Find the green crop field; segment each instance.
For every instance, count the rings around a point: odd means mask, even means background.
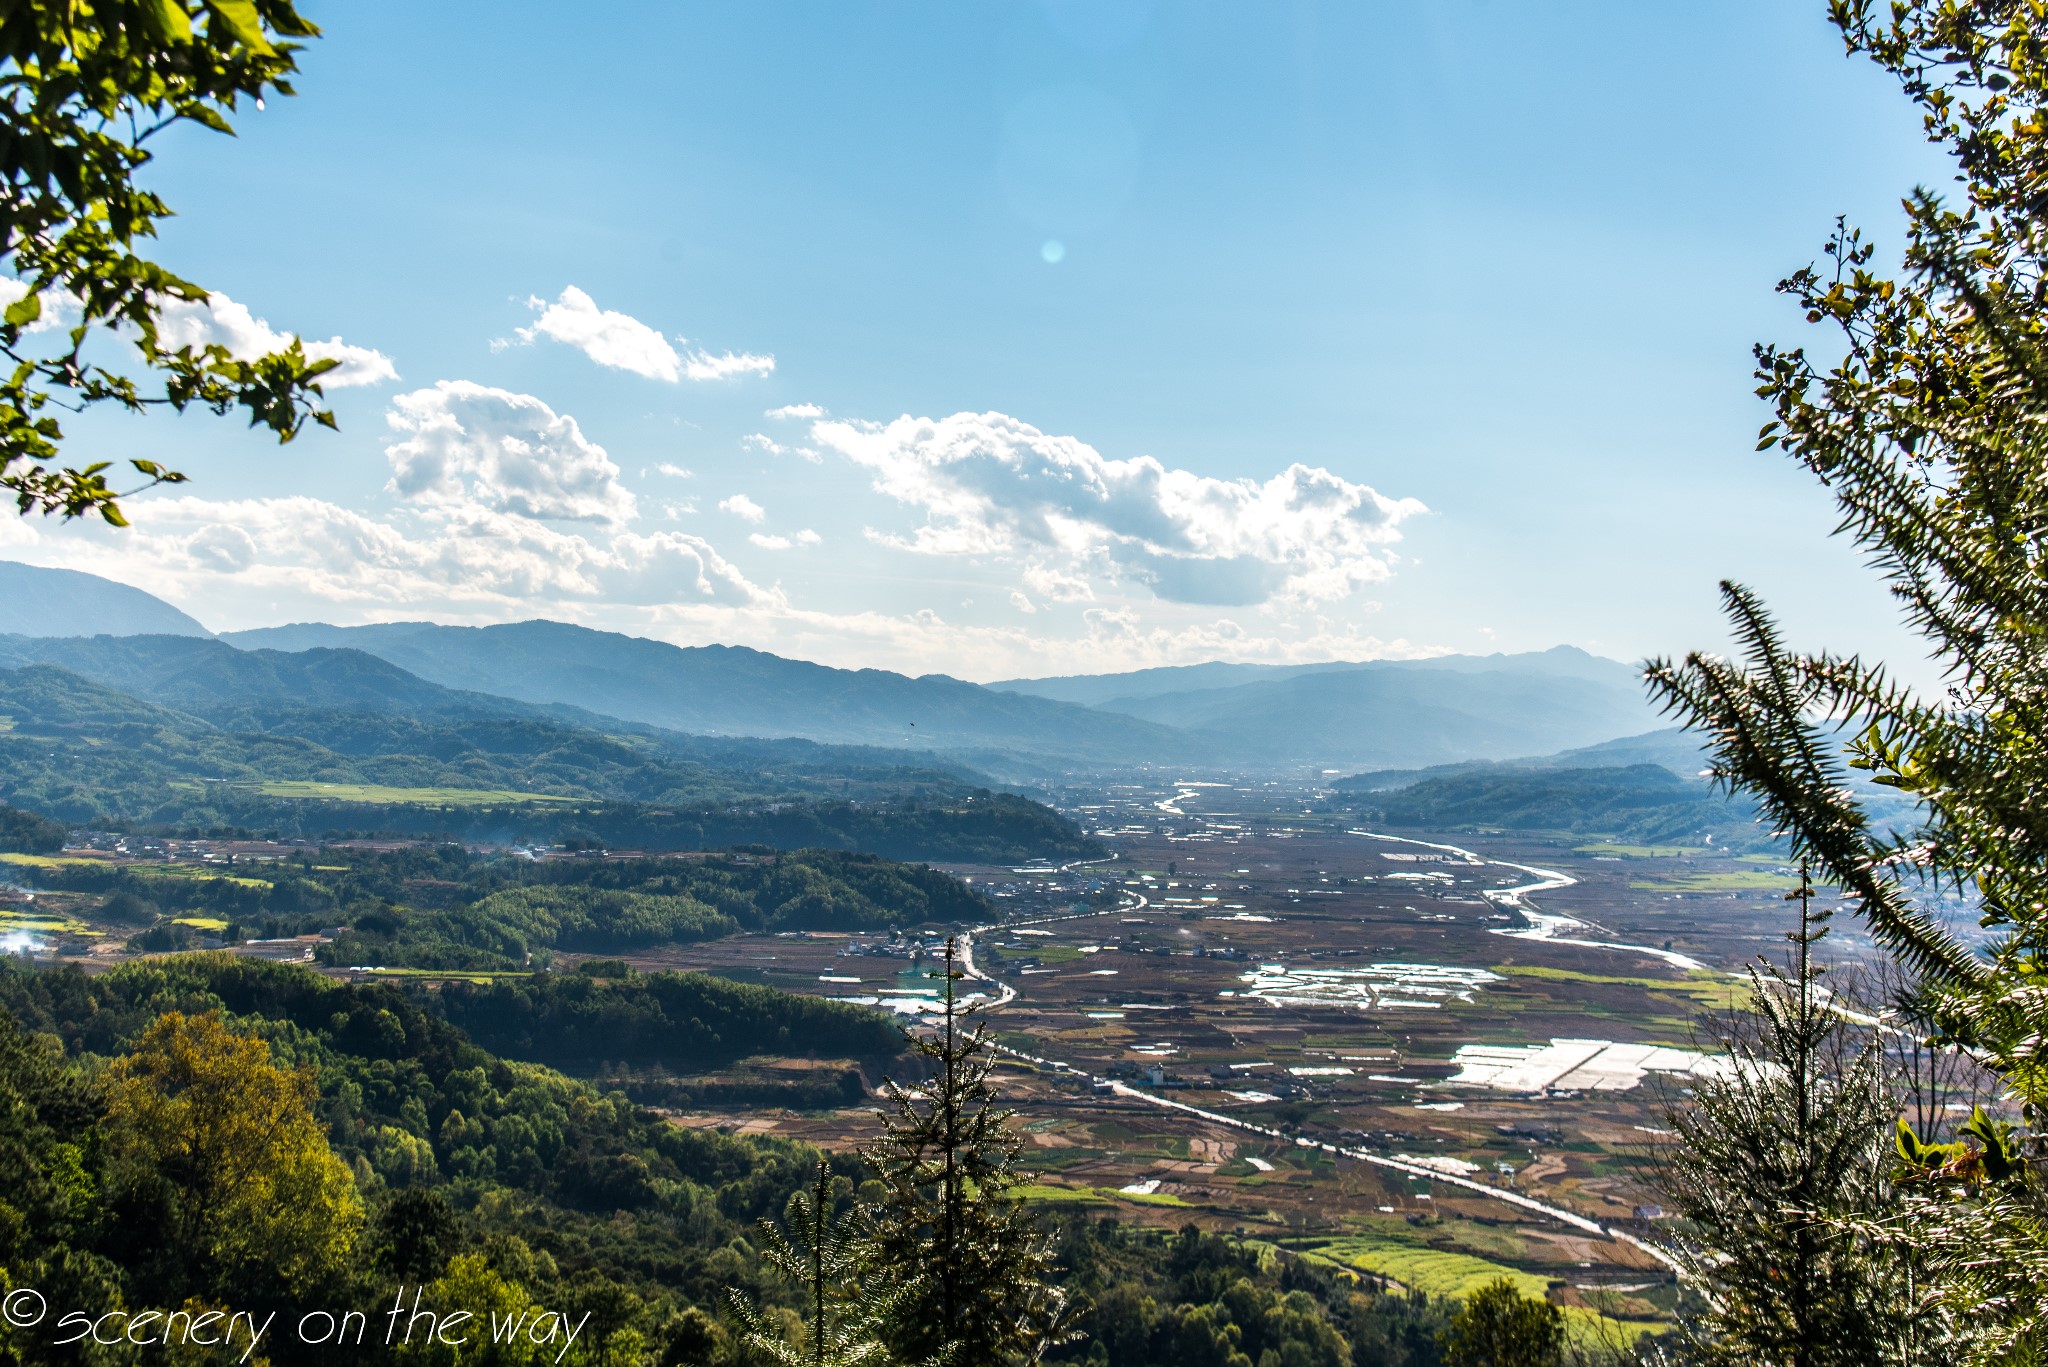
[[[1091,1188],[1074,1188],[1043,1183],[1022,1184],[1011,1189],[1011,1195],[1017,1199],[1046,1204],[1104,1205],[1108,1203]]]
[[[401,804],[447,806],[575,802],[583,799],[518,791],[432,787],[410,788],[368,784],[286,780],[255,784],[257,792],[264,796],[297,799],[395,805]]]
[[[1670,992],[1687,997],[1699,1004],[1717,1009],[1746,1008],[1751,988],[1743,978],[1709,970],[1695,970],[1676,978],[1604,975],[1541,966],[1499,965],[1493,970],[1505,976],[1548,981],[1637,986],[1647,990]]]
[[[1618,857],[1628,859],[1679,858],[1711,853],[1704,847],[1675,846],[1655,846],[1602,842],[1596,842],[1575,847],[1573,852],[1586,855]]]
[[[1670,892],[1732,892],[1788,890],[1796,885],[1796,879],[1775,872],[1758,869],[1746,869],[1723,872],[1706,872],[1681,874],[1667,879],[1632,881],[1629,886],[1632,891]]]
[[[61,915],[35,912],[0,912],[0,932],[27,932],[33,934],[85,934],[91,929],[83,923]]]
[[[106,864],[103,860],[79,857],[38,855],[22,853],[0,853],[0,863],[39,868],[55,868],[67,866]]]
[[[405,967],[373,967],[365,970],[378,976],[411,978],[429,980],[467,981],[480,984],[493,979],[512,979],[533,977],[533,972],[526,970],[441,970]]]
[[[187,879],[201,881],[223,881],[244,887],[269,889],[275,885],[267,879],[227,873],[218,866],[182,863],[132,864],[123,866],[128,873],[143,877]]]
[[[1302,1246],[1301,1251],[1349,1268],[1388,1277],[1413,1290],[1436,1296],[1463,1296],[1496,1279],[1505,1278],[1524,1296],[1543,1300],[1549,1286],[1546,1278],[1472,1255],[1429,1248],[1406,1242],[1367,1235],[1344,1237]]]

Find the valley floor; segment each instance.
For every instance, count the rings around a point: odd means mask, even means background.
[[[1669,1272],[1632,1240],[1657,1235],[1656,1169],[1667,1107],[1681,1099],[1689,1069],[1713,1067],[1710,1016],[1742,1000],[1741,964],[1781,943],[1792,871],[1770,858],[1499,836],[1366,832],[1340,817],[1307,813],[1291,790],[1178,785],[1105,794],[1076,813],[1118,851],[1112,863],[1037,869],[955,866],[1006,913],[972,939],[991,1026],[1013,1052],[1000,1078],[1029,1136],[1040,1201],[1097,1205],[1134,1218],[1238,1231],[1436,1292],[1505,1270],[1552,1285],[1560,1299],[1632,1319],[1655,1318],[1671,1299]],[[636,958],[641,968],[687,968],[915,1013],[932,1000],[933,941],[819,934],[735,937]],[[674,1121],[851,1146],[873,1133],[867,1107],[824,1111],[674,1109]],[[1527,1197],[1613,1232],[1613,1238],[1533,1212],[1474,1186]],[[1394,1160],[1398,1167],[1354,1160],[1342,1150]]]

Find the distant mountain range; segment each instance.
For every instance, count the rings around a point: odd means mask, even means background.
[[[347,648],[379,657],[427,680],[453,688],[488,692],[534,704],[571,704],[619,718],[689,733],[731,736],[778,736],[978,755],[984,752],[1062,763],[1132,764],[1189,759],[1194,751],[1189,738],[1150,722],[1023,695],[1001,693],[939,674],[915,678],[880,670],[842,670],[736,646],[686,647],[550,621],[539,620],[481,628],[408,623],[350,627],[308,624],[225,634],[236,646],[299,652],[322,648]]]
[[[0,560],[0,633],[40,637],[121,636],[152,634],[205,637],[211,634],[203,625],[175,607],[142,590],[82,572],[35,567]]]
[[[273,706],[331,706],[404,714],[433,709],[556,720],[614,730],[636,726],[706,737],[788,737],[935,755],[1009,779],[1063,769],[1163,766],[1266,770],[1410,768],[1551,752],[1641,732],[1654,722],[1633,667],[1567,647],[1536,654],[1289,666],[1219,664],[979,685],[946,676],[838,669],[732,645],[680,646],[550,621],[471,627],[402,623],[347,627],[310,623],[180,640],[113,630],[96,640],[78,640],[75,625],[119,595],[149,596],[90,576],[12,566],[23,597],[38,604],[29,636],[75,638],[0,641],[0,664],[51,663],[165,706],[218,709],[246,696]],[[205,630],[165,603],[157,605],[188,625],[187,638]]]
[[[1705,786],[1711,757],[1698,734],[1671,727],[1549,754],[1494,761],[1476,761],[1417,769],[1374,770],[1337,779],[1330,785],[1339,792],[1383,792],[1406,788],[1416,783],[1519,770],[1599,770],[1651,765],[1667,770],[1671,775]]]

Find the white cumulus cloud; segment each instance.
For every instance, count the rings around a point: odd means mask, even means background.
[[[251,360],[289,347],[292,335],[278,331],[239,302],[216,291],[205,302],[169,300],[164,303],[159,314],[159,343],[168,350],[221,345],[237,360]],[[393,360],[379,351],[346,343],[336,336],[325,341],[305,340],[302,348],[311,359],[334,359],[340,364],[318,378],[323,387],[336,388],[374,384],[398,379]]]
[[[750,543],[761,549],[779,551],[790,549],[793,544],[789,537],[773,534],[754,533],[749,536]]]
[[[393,470],[390,489],[419,503],[444,507],[473,507],[531,518],[620,523],[635,515],[635,498],[618,482],[620,470],[601,447],[584,436],[573,416],[558,414],[538,398],[464,381],[442,381],[431,387],[395,397],[385,417],[400,439],[385,449]]]
[[[1294,464],[1265,480],[1219,479],[1165,466],[1153,456],[1111,460],[1074,437],[1048,434],[1002,413],[959,413],[939,420],[906,416],[885,424],[836,420],[814,423],[812,440],[870,470],[876,489],[924,513],[924,524],[896,545],[930,554],[1029,556],[1038,569],[1030,585],[1050,597],[1081,598],[1088,574],[1135,578],[1163,600],[1214,605],[1254,605],[1282,598],[1311,603],[1341,598],[1357,584],[1385,579],[1401,521],[1426,510],[1414,499],[1393,499],[1320,468]]]
[[[159,343],[168,350],[222,345],[237,360],[253,360],[289,347],[292,337],[253,315],[246,306],[217,291],[204,301],[164,300],[159,311]],[[323,388],[344,388],[396,380],[398,376],[392,359],[375,349],[352,345],[335,336],[325,341],[302,341],[303,350],[312,359],[334,359],[338,365],[318,378]],[[77,324],[81,310],[77,299],[57,291],[45,293],[41,315],[23,331],[31,334],[69,328]],[[0,276],[0,309],[26,296],[28,285],[15,277]]]
[[[764,416],[774,419],[817,419],[827,415],[827,410],[821,406],[813,403],[800,403],[780,406],[766,410]]]
[[[556,612],[578,605],[782,610],[787,604],[780,593],[755,585],[703,538],[676,531],[591,535],[561,530],[525,517],[477,507],[427,506],[386,522],[314,497],[218,500],[184,497],[139,500],[129,510],[134,526],[115,536],[95,535],[72,542],[84,561],[168,591],[232,584],[254,593],[288,598],[316,612],[319,604],[373,614],[424,610],[448,615],[529,613],[542,604]]]
[[[758,524],[764,520],[766,515],[765,510],[747,495],[740,493],[721,500],[717,506],[720,510],[749,522]]]
[[[1022,577],[1025,585],[1047,599],[1057,602],[1093,601],[1096,595],[1090,582],[1081,575],[1064,572],[1041,563],[1029,563],[1023,568]]]
[[[28,334],[67,329],[76,324],[81,313],[77,299],[63,292],[53,290],[43,293],[40,316],[22,330]],[[0,276],[0,309],[10,306],[27,295],[30,286],[25,282],[12,276]]]
[[[531,296],[527,304],[540,312],[532,326],[515,330],[519,340],[529,344],[542,336],[574,347],[600,365],[674,383],[682,373],[683,359],[659,331],[623,312],[600,309],[590,295],[575,286],[567,286],[553,303]]]
[[[531,296],[527,304],[540,314],[531,326],[514,330],[519,342],[529,344],[543,337],[575,347],[597,364],[668,382],[721,380],[740,374],[770,374],[776,365],[772,355],[727,352],[714,355],[699,349],[683,354],[655,328],[622,311],[601,309],[586,291],[567,285],[554,302]]]

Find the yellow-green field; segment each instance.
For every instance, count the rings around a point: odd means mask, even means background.
[[[582,799],[526,792],[440,787],[398,787],[382,785],[279,780],[256,784],[256,791],[264,796],[300,799],[396,805],[403,804],[454,806],[500,804],[574,802]]]
[[[1109,1188],[1068,1187],[1045,1183],[1032,1183],[1014,1187],[1011,1193],[1015,1198],[1045,1204],[1074,1204],[1097,1205],[1120,1201],[1155,1206],[1189,1208],[1191,1203],[1178,1196],[1170,1193],[1140,1194]]]
[[[0,911],[0,933],[23,931],[43,935],[88,933],[90,928],[83,923],[65,916],[46,913]]]
[[[227,923],[226,919],[204,916],[186,916],[174,918],[174,923],[209,932],[220,932],[226,929]]]
[[[1498,1279],[1506,1279],[1520,1295],[1537,1300],[1547,1299],[1549,1280],[1541,1276],[1464,1253],[1420,1247],[1413,1244],[1368,1235],[1339,1238],[1296,1247],[1304,1258],[1392,1279],[1409,1289],[1435,1296],[1462,1297]],[[1577,1344],[1630,1344],[1643,1335],[1667,1332],[1671,1326],[1665,1321],[1620,1320],[1575,1305],[1563,1308],[1568,1339]]]
[[[381,976],[406,977],[433,980],[466,981],[481,984],[493,979],[508,978],[524,978],[534,976],[529,970],[438,970],[402,967],[373,967],[366,971]]]
[[[1576,846],[1573,852],[1593,856],[1605,856],[1629,859],[1667,858],[1682,858],[1710,853],[1706,848],[1671,845],[1655,846],[1600,842]]]
[[[1463,1296],[1495,1280],[1505,1278],[1524,1296],[1542,1300],[1549,1286],[1546,1278],[1468,1254],[1424,1247],[1411,1243],[1365,1235],[1341,1237],[1300,1247],[1303,1254],[1348,1268],[1391,1278],[1409,1288],[1435,1296]]]
[[[69,856],[54,856],[19,853],[0,853],[0,863],[39,868],[53,868],[80,865],[103,865],[108,861],[97,859]]]
[[[247,887],[268,888],[273,885],[269,880],[230,874],[210,865],[165,863],[135,863],[121,864],[106,859],[70,856],[51,856],[16,853],[0,853],[0,863],[32,868],[54,869],[63,867],[90,866],[122,869],[137,876],[186,878],[206,881],[223,880]]]
[[[223,881],[244,887],[267,889],[273,886],[272,880],[227,873],[222,866],[180,863],[152,863],[148,864],[132,864],[123,866],[127,872],[141,877],[174,878],[201,881]]]
[[[1795,878],[1758,868],[1723,872],[1684,873],[1667,879],[1632,881],[1629,888],[1634,891],[1671,892],[1736,892],[1789,890],[1797,884]]]
[[[1702,1005],[1716,1009],[1740,1008],[1746,1006],[1751,989],[1745,979],[1710,970],[1695,970],[1676,978],[1604,975],[1541,966],[1499,965],[1493,970],[1503,975],[1541,980],[1636,986],[1651,990],[1673,992],[1690,998]]]

